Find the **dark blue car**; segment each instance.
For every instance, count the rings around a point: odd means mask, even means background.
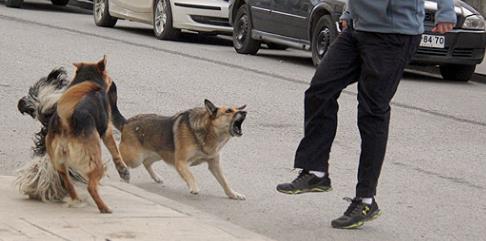
[[[234,48],[237,52],[243,54],[256,54],[262,43],[279,48],[293,47],[312,51],[312,60],[316,66],[326,52],[329,46],[340,32],[339,18],[346,4],[346,0],[231,0],[229,12],[230,24],[234,26],[233,35]],[[470,79],[475,70],[476,65],[482,62],[484,56],[486,43],[486,35],[484,18],[469,5],[461,1],[455,1],[457,17],[457,23],[453,31],[442,35],[431,32],[434,22],[435,13],[437,9],[437,4],[434,0],[425,1],[426,16],[425,21],[425,32],[421,43],[416,55],[413,60],[413,64],[430,65],[439,65],[442,76],[447,79],[466,81]]]

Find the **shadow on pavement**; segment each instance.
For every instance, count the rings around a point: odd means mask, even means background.
[[[70,1],[69,5],[65,6],[57,6],[53,5],[50,1],[46,0],[45,2],[34,2],[24,1],[20,10],[31,11],[41,11],[56,12],[71,13],[76,14],[91,15],[92,11],[84,8],[80,8],[78,3],[71,3]],[[5,2],[4,0],[0,0],[0,3],[4,4]]]
[[[218,37],[218,35],[212,35],[202,34],[183,32],[177,40],[160,40],[163,41],[171,41],[183,43],[193,43],[211,45],[232,46],[232,41],[224,38]],[[153,32],[152,28],[148,27],[148,28],[133,27],[121,26],[114,26],[115,29],[124,31],[140,35],[142,35],[156,39]],[[150,25],[145,25],[148,26]]]
[[[159,184],[151,182],[141,182],[139,183],[135,183],[135,187],[136,186],[152,193],[158,194],[175,201],[179,198],[184,198],[191,201],[195,201],[199,202],[203,201],[205,202],[220,201],[235,201],[230,199],[223,193],[220,195],[215,195],[207,193],[202,192],[196,195],[190,194],[188,189],[183,189],[183,190],[163,185],[165,184]]]
[[[294,56],[286,54],[289,53],[288,50],[270,50],[274,52],[275,53],[267,53],[269,52],[263,53],[258,53],[257,56],[271,59],[286,62],[303,66],[308,66],[312,67],[313,66],[312,59],[308,56]]]
[[[414,66],[407,66],[403,77],[404,81],[427,82],[441,84],[454,85],[463,86],[470,85],[474,82],[482,83],[486,83],[485,79],[478,75],[474,74],[471,79],[471,80],[466,82],[460,81],[449,80],[443,79],[437,67],[430,66],[426,67]]]

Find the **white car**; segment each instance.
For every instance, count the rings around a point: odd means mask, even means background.
[[[94,0],[94,18],[96,25],[106,27],[113,27],[116,23],[118,19],[122,19],[150,24],[153,26],[155,36],[160,39],[176,39],[182,30],[219,34],[232,34],[232,28],[229,24],[228,17],[228,1],[224,0]]]

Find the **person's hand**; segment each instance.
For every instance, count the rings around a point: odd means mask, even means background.
[[[432,30],[432,32],[443,34],[448,32],[452,30],[454,26],[454,24],[450,23],[438,23]]]
[[[348,21],[346,20],[340,20],[341,29],[342,31],[348,28]]]

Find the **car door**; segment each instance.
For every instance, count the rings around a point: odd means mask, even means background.
[[[270,16],[271,12],[272,0],[249,0],[251,17],[252,21],[253,29],[265,32],[269,32],[271,28],[272,24],[269,22],[271,21]]]
[[[115,2],[116,2],[116,4],[131,12],[140,13],[145,13],[152,12],[152,5],[154,0],[109,0]]]
[[[308,40],[307,28],[308,20],[313,5],[310,0],[272,0],[272,8],[271,17],[274,23],[273,28],[273,32],[279,35],[296,39],[301,39]]]

